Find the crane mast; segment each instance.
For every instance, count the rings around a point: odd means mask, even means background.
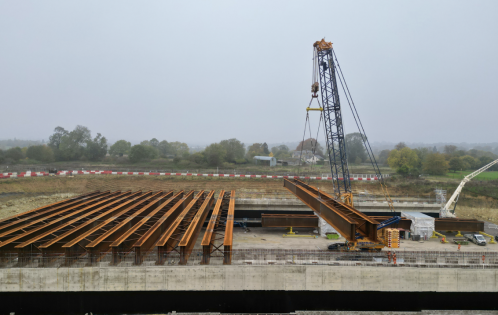
[[[347,204],[353,205],[350,177],[348,166],[343,124],[341,108],[336,77],[336,69],[333,58],[332,51],[332,43],[322,40],[314,43],[314,66],[320,81],[320,87],[326,135],[326,143],[335,194],[343,200]],[[318,82],[314,82],[312,86],[313,97],[317,98]]]

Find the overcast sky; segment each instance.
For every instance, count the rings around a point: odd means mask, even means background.
[[[498,1],[183,1],[120,1],[0,1],[0,138],[47,139],[57,125],[71,130],[78,124],[89,127],[93,134],[99,132],[112,141],[126,139],[134,142],[153,138],[202,144],[235,137],[246,143],[296,141],[302,138],[307,105],[310,99],[313,42],[324,37],[332,42],[370,141],[443,142],[496,142],[498,138]],[[347,133],[356,131],[346,100],[342,98],[345,129]]]

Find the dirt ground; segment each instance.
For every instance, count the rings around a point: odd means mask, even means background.
[[[12,195],[2,197],[0,194],[0,219],[12,216],[34,209],[66,199],[79,195],[75,193],[59,193],[57,194],[25,197],[22,195],[16,195],[21,197],[12,198]]]

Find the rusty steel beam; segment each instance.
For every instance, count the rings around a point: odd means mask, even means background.
[[[72,217],[80,213],[97,207],[102,204],[106,204],[113,201],[121,195],[120,191],[112,193],[104,198],[99,198],[103,200],[97,201],[100,199],[89,201],[90,205],[84,207],[87,203],[82,204],[59,212],[62,214],[70,210],[72,210],[70,213],[59,217],[51,221],[46,222],[42,219],[36,220],[36,223],[42,223],[36,226],[29,230],[25,231],[21,228],[16,228],[17,230],[21,229],[23,232],[1,242],[0,247],[3,250],[11,249],[15,246],[17,242],[23,242],[25,238],[29,237],[35,233],[40,234],[45,232],[52,228],[50,227],[55,224],[62,224],[67,221]],[[28,227],[33,225],[35,223],[30,223],[26,225]],[[50,216],[54,216],[54,214]]]
[[[291,214],[261,214],[261,222],[263,227],[307,227],[314,228],[318,227],[319,222],[319,218],[315,215]]]
[[[187,230],[178,245],[180,248],[180,264],[182,265],[187,264],[187,262],[192,250],[194,247],[201,229],[214,202],[214,195],[215,191],[211,190],[207,196],[201,206],[192,220]]]
[[[146,225],[148,221],[156,222],[164,213],[168,212],[169,206],[173,205],[177,202],[182,198],[184,192],[182,190],[162,203],[143,218],[126,231],[113,242],[110,246],[112,248],[113,256],[113,263],[118,263],[120,260],[120,256],[122,252],[129,252],[133,243],[137,238],[142,236],[145,230],[140,228]]]
[[[452,218],[435,218],[435,230],[444,231],[460,231],[473,232],[484,231],[484,222],[472,219]]]
[[[221,190],[206,229],[201,245],[203,249],[203,255],[202,259],[201,264],[209,264],[210,258],[216,235],[215,231],[219,225],[219,223],[222,213],[222,204],[225,197],[225,191]]]
[[[31,220],[35,217],[43,214],[54,210],[59,209],[64,206],[68,206],[77,203],[83,199],[87,199],[100,193],[100,191],[95,191],[80,195],[75,197],[67,199],[54,203],[47,205],[31,210],[12,216],[6,218],[0,219],[0,230],[6,227],[11,226],[16,223],[22,222],[27,220]]]
[[[225,232],[224,240],[223,244],[224,248],[224,257],[223,264],[231,265],[233,242],[233,229],[234,223],[235,201],[235,190],[232,190],[230,195],[229,208],[227,216]]]
[[[329,224],[333,227],[344,237],[351,242],[356,242],[356,232],[368,241],[377,242],[377,226],[379,222],[360,212],[352,207],[348,206],[341,202],[336,200],[330,195],[316,188],[296,179],[292,180],[284,179],[284,187],[287,189],[302,201]]]
[[[74,209],[81,205],[90,203],[101,198],[109,195],[111,191],[106,191],[101,193],[86,195],[85,198],[81,198],[65,204],[61,204],[55,207],[51,207],[47,209],[43,209],[39,212],[35,212],[29,211],[29,215],[24,216],[20,217],[15,217],[19,220],[10,220],[4,223],[0,226],[0,230],[4,230],[3,232],[0,232],[0,238],[11,233],[24,229],[28,227],[33,224],[43,221],[45,221],[53,217]],[[11,230],[5,231],[8,227]]]
[[[147,254],[154,246],[156,242],[161,235],[178,216],[192,200],[195,191],[191,191],[186,194],[170,209],[147,231],[132,245],[135,253],[135,264],[139,265],[143,262],[144,254]]]
[[[96,234],[105,226],[124,215],[131,210],[135,209],[150,198],[152,194],[152,191],[149,191],[139,196],[135,202],[131,204],[127,202],[128,207],[122,210],[101,222],[97,225],[86,231],[70,241],[61,246],[67,250],[71,248],[75,247],[86,250],[84,246],[91,242],[90,236]]]
[[[66,232],[55,237],[37,247],[41,249],[47,251],[47,250],[62,249],[63,240],[70,236],[72,237],[76,237],[86,232],[95,226],[98,221],[105,220],[114,215],[120,209],[131,203],[139,201],[142,194],[140,190],[130,195],[127,195],[115,201],[100,208],[102,210],[109,209],[102,213],[91,218]],[[114,205],[117,203],[119,205]]]
[[[65,222],[61,222],[60,224],[49,230],[42,233],[38,234],[32,238],[21,243],[14,247],[18,249],[24,248],[28,246],[37,242],[43,242],[45,237],[51,238],[58,235],[58,233],[66,227],[71,226],[76,223],[85,219],[90,221],[92,217],[91,216],[108,207],[120,202],[129,195],[132,191],[128,191],[118,196],[123,197],[102,206],[83,213],[79,216],[71,219]]]
[[[127,216],[120,222],[113,222],[113,227],[109,226],[110,229],[106,231],[102,234],[97,236],[95,239],[85,246],[86,249],[90,251],[92,256],[94,257],[100,253],[110,249],[110,245],[131,227],[139,221],[141,215],[146,215],[161,203],[164,199],[172,196],[173,192],[171,191],[164,193],[160,191],[146,199],[149,203],[136,210],[133,214]],[[114,260],[115,256],[113,256],[112,264],[118,263],[118,261]]]
[[[158,257],[156,263],[159,265],[164,263],[165,256],[174,249],[180,241],[180,237],[183,235],[184,229],[191,217],[197,213],[199,203],[203,201],[204,191],[202,190],[197,194],[189,204],[178,216],[175,220],[166,230],[160,237],[157,241],[155,245],[157,248],[157,255]]]

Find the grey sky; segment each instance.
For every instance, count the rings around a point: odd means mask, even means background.
[[[324,37],[332,41],[368,135],[372,141],[443,142],[496,142],[498,132],[498,1],[153,1],[121,1],[0,1],[0,138],[46,139],[58,125],[72,130],[78,123],[113,140],[126,139],[134,142],[152,138],[203,144],[234,137],[246,142],[264,142],[296,141],[302,138],[306,108],[310,99],[312,43]],[[346,132],[354,132],[356,128],[343,97]]]

